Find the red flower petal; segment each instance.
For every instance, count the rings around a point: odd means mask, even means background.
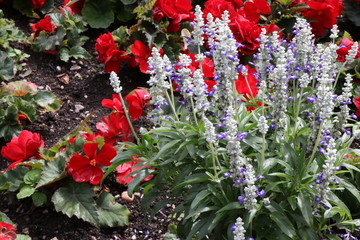
[[[102,177],[103,179],[104,174],[102,170],[98,167],[92,167],[91,169],[91,173],[90,180],[89,180],[91,184],[96,185],[100,184]]]
[[[90,164],[90,159],[86,157],[79,154],[76,154],[70,158],[70,160],[68,164],[68,168],[72,169],[73,170],[77,170],[85,167]]]
[[[74,180],[74,181],[79,182],[85,182],[90,181],[91,178],[93,173],[93,169],[94,167],[90,165],[87,165],[83,167],[72,171],[71,174]]]
[[[13,162],[26,160],[26,154],[24,150],[17,144],[10,142],[11,143],[7,143],[6,146],[2,147],[1,154],[2,156],[8,160]]]
[[[111,162],[110,162],[116,155],[117,154],[115,148],[108,144],[104,144],[103,146],[95,158],[97,164],[103,166],[107,166],[111,165]]]
[[[85,143],[83,147],[84,152],[88,157],[90,160],[95,159],[97,150],[98,150],[98,147],[99,143]]]

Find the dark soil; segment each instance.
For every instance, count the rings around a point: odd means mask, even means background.
[[[101,106],[101,99],[110,98],[113,91],[109,83],[109,74],[103,73],[103,67],[99,65],[94,48],[95,40],[100,34],[110,31],[106,30],[90,30],[84,34],[90,37],[85,47],[93,56],[92,58],[66,62],[58,61],[55,56],[44,53],[36,53],[26,46],[20,46],[23,51],[31,55],[24,64],[24,70],[31,70],[31,74],[24,78],[17,76],[14,80],[25,80],[35,83],[41,88],[48,89],[59,97],[63,103],[61,109],[54,113],[50,112],[42,113],[35,122],[27,125],[25,129],[39,133],[45,141],[46,147],[50,147],[76,127],[85,117],[92,113],[92,117],[88,123],[92,130],[96,130],[95,125],[103,115],[109,114],[110,110]],[[28,235],[35,239],[64,239],[69,240],[74,239],[157,239],[162,239],[170,220],[167,216],[173,211],[173,205],[168,205],[152,218],[147,214],[143,214],[140,209],[140,198],[136,197],[133,202],[128,203],[121,199],[120,194],[127,189],[114,181],[108,180],[105,185],[115,197],[118,202],[127,206],[131,213],[128,226],[117,228],[109,228],[99,229],[74,217],[70,218],[61,213],[55,211],[53,205],[49,204],[35,209],[29,200],[17,200],[15,194],[5,194],[4,190],[0,194],[0,211],[5,213],[17,226],[17,232]],[[126,94],[137,87],[146,86],[147,75],[141,74],[138,70],[125,67],[119,75],[123,88],[123,93]],[[15,10],[4,5],[0,5],[6,18],[13,19],[18,27],[29,36],[30,32],[29,24],[39,21],[36,19],[30,19],[22,15]],[[0,170],[4,169],[10,164],[0,156]],[[62,74],[67,74],[70,80],[68,84],[61,82],[60,78]],[[83,109],[77,110],[75,105],[82,105]],[[6,144],[0,138],[0,148]],[[61,1],[54,1],[58,7]],[[158,198],[166,198],[166,193]]]

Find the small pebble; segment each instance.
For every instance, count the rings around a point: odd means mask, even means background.
[[[79,112],[85,108],[83,105],[79,104],[75,104],[74,106],[75,108],[75,112],[78,113]]]
[[[60,71],[62,70],[60,66],[57,66],[56,69],[58,72],[62,72]]]
[[[131,198],[130,196],[129,196],[127,191],[123,191],[121,194],[121,197],[124,201],[128,202],[132,202],[134,199],[134,193]]]
[[[136,235],[133,235],[131,238],[132,240],[136,240],[137,239]]]
[[[71,65],[70,71],[74,71],[79,70],[82,68],[78,65],[73,65],[72,67]]]

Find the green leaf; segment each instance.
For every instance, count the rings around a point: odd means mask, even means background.
[[[110,24],[114,22],[114,13],[112,9],[111,2],[108,0],[104,0],[100,1],[85,1],[85,3],[82,10],[82,15],[92,28],[106,28],[110,26]]]
[[[37,13],[36,15],[33,11],[33,6],[31,2],[32,1],[17,0],[13,0],[13,7],[29,17],[37,17]]]
[[[355,198],[356,196],[357,201],[360,202],[360,193],[359,191],[354,185],[342,178],[341,180],[340,178],[340,182]]]
[[[30,170],[26,167],[19,166],[14,169],[10,170],[5,172],[3,176],[7,179],[7,181],[9,184],[9,191],[13,192],[19,189],[20,185],[24,182],[24,175]]]
[[[29,185],[26,185],[22,186],[16,196],[17,196],[18,199],[22,199],[30,196],[35,192],[35,188]]]
[[[14,63],[13,59],[8,56],[5,52],[1,51],[0,52],[0,79],[6,80],[10,80],[13,76],[14,78]]]
[[[14,240],[31,240],[31,237],[27,235],[20,234],[16,234],[16,239]]]
[[[274,221],[284,234],[285,234],[291,238],[294,239],[296,235],[296,233],[295,229],[293,225],[289,219],[285,214],[281,207],[276,204],[277,203],[272,202],[271,204],[265,206],[270,212],[270,218]]]
[[[100,226],[111,227],[116,227],[123,226],[128,224],[128,217],[130,213],[130,211],[124,206],[116,202],[114,198],[111,194],[104,192],[99,197],[96,202],[98,207],[98,214],[99,222]]]
[[[305,220],[309,227],[312,227],[313,225],[313,217],[312,202],[309,196],[305,195],[304,192],[300,192],[300,193],[297,198],[297,204]]]
[[[24,181],[25,183],[31,185],[29,184],[34,184],[38,182],[40,179],[41,174],[42,170],[37,168],[35,168],[26,173],[24,177]]]
[[[46,194],[43,193],[38,191],[35,191],[33,195],[32,193],[32,198],[33,204],[37,207],[42,206],[45,202],[46,204],[47,198]]]
[[[42,107],[48,111],[54,111],[58,110],[61,106],[61,102],[53,93],[46,91],[40,91],[35,95],[34,99],[37,104]]]
[[[96,204],[93,199],[94,193],[90,186],[86,183],[75,183],[75,182],[67,185],[56,190],[51,199],[54,204],[56,211],[61,211],[69,217],[75,216],[88,222],[96,226],[99,226]]]
[[[186,177],[181,183],[173,187],[173,191],[174,190],[178,188],[183,187],[190,184],[198,183],[203,182],[210,181],[210,177],[207,174],[203,173],[197,173]]]
[[[66,176],[65,169],[65,159],[62,157],[58,157],[52,161],[47,163],[44,167],[41,177],[36,187],[37,189],[41,187],[57,181],[65,177]]]
[[[70,49],[68,53],[70,56],[71,57],[76,58],[74,59],[83,58],[90,58],[91,56],[83,47],[79,46],[75,46],[71,48]]]

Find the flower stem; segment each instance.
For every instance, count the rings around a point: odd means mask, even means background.
[[[125,102],[121,94],[118,94],[120,98],[125,114],[127,120],[129,124],[129,125],[134,137],[135,138],[137,143],[141,142],[140,141],[134,128],[128,112],[128,110],[125,104]]]

